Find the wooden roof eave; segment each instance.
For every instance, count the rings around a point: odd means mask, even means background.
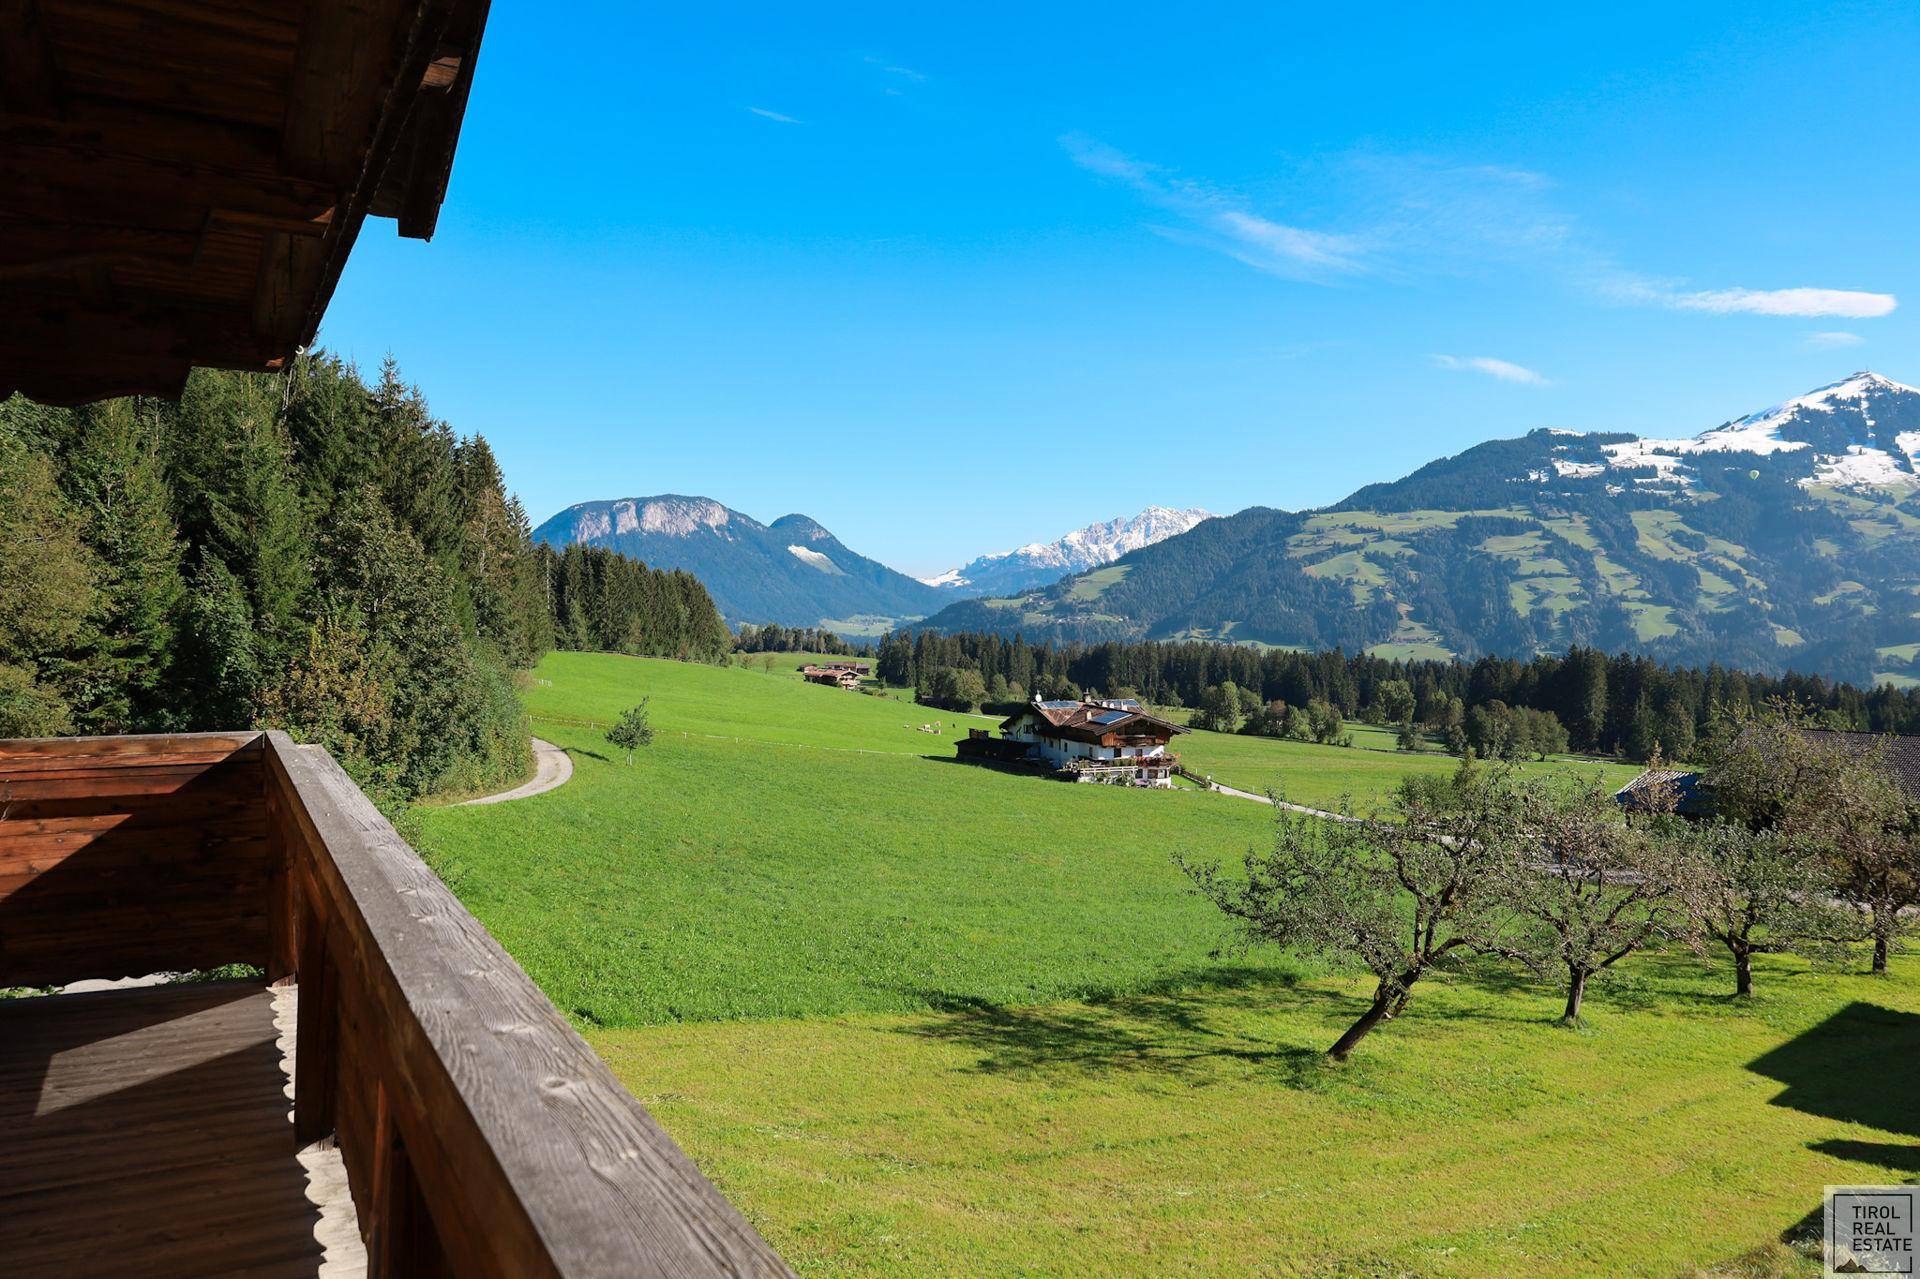
[[[275,369],[296,350],[311,345],[364,220],[370,214],[398,217],[402,237],[431,239],[443,201],[490,0],[417,0],[398,75],[394,77],[357,179],[321,246],[318,280],[285,354],[268,365]],[[279,247],[291,258],[298,257],[299,241],[284,236]],[[263,260],[263,302],[269,288],[264,273],[279,263]],[[436,73],[450,64],[455,68],[449,80]],[[299,265],[289,261],[290,273]]]
[[[445,194],[488,11],[488,0],[364,0],[350,7],[317,0],[282,5],[245,0],[208,12],[171,0],[0,0],[0,218],[0,398],[17,390],[49,403],[74,403],[134,392],[177,396],[192,365],[272,371],[312,341],[366,216],[395,216],[402,236],[429,238]],[[182,98],[181,84],[220,86]]]

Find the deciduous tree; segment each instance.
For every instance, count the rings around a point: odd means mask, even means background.
[[[1231,919],[1242,942],[1280,945],[1310,956],[1365,966],[1377,983],[1367,1008],[1328,1050],[1331,1057],[1343,1060],[1372,1030],[1405,1009],[1415,986],[1459,953],[1499,949],[1512,914],[1505,903],[1501,845],[1493,838],[1512,802],[1508,775],[1466,763],[1449,777],[1406,779],[1382,819],[1356,817],[1344,802],[1339,821],[1306,816],[1277,807],[1273,848],[1246,854],[1239,877],[1227,875],[1217,866],[1175,858],[1198,892]]]
[[[1736,996],[1749,997],[1753,988],[1752,959],[1758,954],[1816,951],[1844,931],[1828,898],[1832,888],[1821,859],[1808,856],[1780,831],[1756,830],[1731,822],[1717,821],[1689,833],[1689,857],[1679,897],[1687,913],[1689,938],[1697,948],[1723,947],[1734,964]]]
[[[1495,844],[1502,850],[1503,897],[1530,926],[1503,945],[1504,952],[1540,971],[1561,974],[1568,991],[1561,1024],[1579,1026],[1587,984],[1648,943],[1677,932],[1681,917],[1678,898],[1687,862],[1666,816],[1657,812],[1631,825],[1608,789],[1594,781],[1543,778],[1514,789],[1494,831]]]

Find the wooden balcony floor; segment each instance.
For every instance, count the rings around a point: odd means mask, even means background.
[[[295,998],[293,989],[243,982],[173,985],[0,1001],[0,1272],[8,1276],[262,1276],[357,1276],[365,1273],[365,1259],[338,1154],[318,1147],[296,1152],[289,1115]]]

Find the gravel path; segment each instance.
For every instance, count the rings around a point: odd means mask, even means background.
[[[1278,806],[1290,811],[1337,821],[1352,821],[1357,819],[1341,814],[1281,800]],[[1268,796],[1245,791],[1216,782],[1208,783],[1210,789],[1216,792],[1238,798],[1265,804],[1274,804],[1275,801]]]
[[[573,765],[571,759],[564,750],[540,738],[532,738],[531,742],[536,760],[536,774],[532,780],[509,790],[465,801],[458,806],[491,804],[524,798],[554,790],[569,781],[573,773]]]

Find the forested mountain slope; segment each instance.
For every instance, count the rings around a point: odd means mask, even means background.
[[[1022,633],[1029,639],[1214,638],[1282,646],[1358,648],[1397,657],[1521,655],[1584,643],[1690,663],[1714,661],[1772,672],[1790,667],[1862,682],[1910,683],[1920,672],[1920,392],[1870,373],[1858,375],[1686,439],[1537,430],[1522,438],[1489,442],[1313,513],[1245,510],[1030,595],[955,604],[927,621],[935,630]]]
[[[790,626],[825,626],[845,634],[878,633],[894,622],[923,617],[949,598],[936,589],[849,550],[815,520],[794,513],[768,525],[702,496],[663,495],[576,504],[549,519],[534,530],[533,538],[559,549],[579,543],[614,550],[657,567],[691,572],[706,586],[729,624],[774,622]]]

